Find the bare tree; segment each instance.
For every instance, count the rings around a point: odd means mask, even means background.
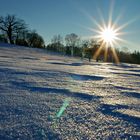
[[[90,46],[90,41],[88,40],[82,40],[81,43],[81,60],[82,58],[82,61],[85,56],[87,48]]]
[[[74,51],[74,47],[78,44],[79,40],[78,34],[77,36],[75,33],[72,33],[65,36],[66,45],[70,47],[71,47],[71,56],[73,56]]]
[[[19,19],[14,15],[7,15],[6,17],[2,17],[1,15],[0,20],[0,30],[4,32],[5,33],[7,37],[9,42],[12,44],[14,43],[14,40],[18,39],[20,33],[24,31],[26,29],[26,25],[24,21],[24,20]]]
[[[51,41],[51,42],[56,44],[57,43],[61,43],[59,44],[63,43],[63,37],[62,39],[61,35],[54,35]]]
[[[59,52],[63,52],[64,54],[65,51],[63,43],[63,37],[60,35],[54,35],[52,39],[51,40],[52,43],[51,46],[52,47],[57,51]]]

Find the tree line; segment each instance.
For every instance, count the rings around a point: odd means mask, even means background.
[[[25,21],[19,18],[18,18],[14,15],[8,15],[6,16],[0,16],[0,42],[2,42],[19,45],[24,46],[34,47],[47,49],[47,50],[55,52],[58,52],[64,55],[77,56],[81,57],[81,59],[86,58],[90,59],[89,60],[90,62],[93,58],[97,61],[115,62],[113,55],[112,49],[108,46],[108,52],[106,58],[104,56],[106,50],[102,49],[97,57],[95,59],[94,57],[96,52],[98,51],[101,46],[102,43],[92,39],[85,40],[80,38],[77,34],[73,33],[67,34],[64,38],[60,35],[54,35],[51,40],[51,44],[50,42],[46,47],[43,37],[34,30],[30,30],[28,26],[25,22]],[[124,51],[114,48],[116,53],[119,58],[120,62],[133,63],[140,64],[140,52],[138,51],[131,52],[127,51],[124,50]]]
[[[5,42],[7,43],[21,45],[35,47],[41,48],[45,46],[45,43],[43,37],[40,35],[34,30],[30,30],[24,20],[18,18],[14,15],[8,15],[4,17],[2,16],[0,16],[0,40],[1,42]]]
[[[102,42],[97,42],[96,40],[92,39],[85,40],[80,38],[79,36],[74,33],[70,33],[72,34],[67,34],[64,38],[60,35],[56,35],[52,37],[51,43],[46,46],[46,49],[50,51],[57,52],[58,52],[64,55],[74,56],[78,56],[82,58],[80,59],[87,58],[91,61],[91,59],[95,59],[96,61],[111,62],[115,62],[115,59],[114,54],[115,51],[117,56],[120,62],[129,63],[131,63],[140,64],[140,53],[139,51],[129,52],[126,47],[122,47],[122,50],[117,49],[119,48],[115,48],[114,47],[114,53],[113,51],[111,47],[108,47],[107,50],[107,55],[105,59],[106,47],[105,47],[102,46]],[[94,58],[95,55],[101,47],[101,45],[103,49],[101,49],[99,54],[98,54],[96,58]]]

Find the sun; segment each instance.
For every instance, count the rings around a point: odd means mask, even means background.
[[[102,25],[98,23],[94,20],[96,25],[97,25],[98,29],[93,29],[93,28],[90,30],[96,32],[96,35],[92,37],[95,39],[97,39],[97,43],[98,41],[100,45],[99,47],[96,51],[93,56],[93,59],[97,60],[102,54],[103,51],[104,53],[104,60],[105,62],[108,61],[108,60],[113,62],[114,61],[116,62],[114,63],[119,63],[119,59],[117,55],[115,47],[119,44],[120,41],[124,41],[121,37],[121,36],[123,33],[122,31],[121,33],[122,26],[119,27],[118,28],[116,24],[109,20],[107,25],[104,21]],[[112,59],[110,60],[108,59]]]
[[[94,32],[98,33],[94,36],[92,37],[95,39],[97,39],[97,41],[102,42],[103,42],[103,44],[107,47],[115,47],[120,41],[124,41],[125,40],[121,39],[121,35],[124,34],[120,31],[120,27],[116,27],[116,25],[110,22],[108,24],[104,24],[104,26],[98,24],[98,29],[94,29],[93,28]]]
[[[112,45],[113,43],[117,38],[117,34],[113,28],[107,27],[108,28],[104,28],[100,34],[101,34],[101,37],[104,42],[109,44]]]
[[[105,23],[104,26],[102,26],[98,24],[98,28],[100,29],[96,30],[96,33],[99,33],[95,36],[93,36],[97,38],[95,39],[98,39],[99,42],[101,42],[100,46],[96,52],[95,53],[93,57],[93,58],[97,60],[98,57],[101,53],[103,49],[104,53],[104,61],[106,61],[110,58],[108,57],[112,57],[111,59],[113,60],[114,58],[115,63],[119,63],[119,59],[116,52],[115,47],[121,39],[120,36],[122,34],[119,27],[116,27],[115,23],[114,25],[110,20],[109,23],[106,25]]]
[[[97,46],[96,50],[93,55],[93,59],[97,61],[99,57],[104,61],[107,62],[107,61],[112,62],[119,63],[119,58],[117,54],[118,51],[122,44],[129,45],[132,43],[128,41],[130,40],[125,40],[123,36],[129,34],[130,34],[130,32],[126,32],[126,27],[137,20],[137,17],[126,22],[122,24],[119,24],[122,22],[120,22],[122,18],[122,13],[118,14],[114,17],[113,11],[114,9],[115,4],[113,0],[110,4],[110,10],[109,8],[108,18],[104,18],[107,16],[104,17],[100,8],[97,8],[97,12],[99,13],[99,17],[98,20],[100,21],[97,21],[95,16],[91,16],[90,14],[85,11],[84,12],[84,13],[92,22],[94,26],[95,27],[81,26],[87,29],[93,33],[94,34],[89,37],[97,42]],[[124,31],[125,28],[125,33]]]

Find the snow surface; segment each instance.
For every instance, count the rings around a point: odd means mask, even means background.
[[[121,64],[117,65],[109,63],[99,63],[93,62],[89,63],[87,60],[81,61],[80,58],[71,58],[49,53],[45,50],[1,44],[0,51],[0,140],[23,139],[55,140],[68,139],[72,140],[114,139],[140,139],[140,65],[128,64]]]

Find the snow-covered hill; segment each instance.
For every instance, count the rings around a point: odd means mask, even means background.
[[[45,50],[16,46],[13,46],[2,44],[0,46],[0,139],[37,139],[42,140],[50,139],[48,140],[69,139],[73,140],[80,139],[86,140],[91,139],[140,139],[140,65],[122,64],[117,65],[108,63],[103,63],[89,62],[84,59],[83,63],[80,59],[55,55],[49,53]]]

